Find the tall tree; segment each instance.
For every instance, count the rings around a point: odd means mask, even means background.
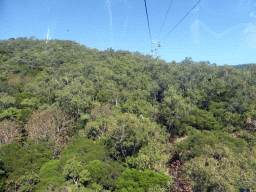
[[[16,122],[11,120],[7,120],[5,119],[4,121],[0,122],[0,147],[4,145],[12,142],[16,140],[18,136],[19,131],[19,127],[20,127]]]

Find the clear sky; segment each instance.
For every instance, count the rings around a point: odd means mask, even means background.
[[[21,37],[29,37],[34,36],[39,39],[47,39],[47,33],[49,39],[74,40],[90,48],[95,48],[100,50],[104,50],[111,47],[115,50],[128,50],[133,52],[138,51],[144,54],[151,54],[151,48],[152,48],[145,9],[144,0],[0,0],[0,40]],[[202,0],[188,16],[168,35],[171,30],[187,13],[199,0],[147,0],[148,13],[152,39],[158,39],[161,43],[161,48],[158,48],[158,55],[169,63],[173,60],[179,62],[185,59],[185,57],[192,57],[193,61],[204,61],[208,60],[212,63],[219,65],[227,64],[232,65],[256,62],[256,0]],[[160,36],[159,33],[171,1],[172,3]]]

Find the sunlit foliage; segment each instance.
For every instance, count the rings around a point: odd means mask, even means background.
[[[104,51],[89,48],[72,41],[54,40],[44,41],[34,38],[20,38],[10,41],[6,40],[0,41],[0,191],[160,191],[236,191],[240,188],[249,188],[256,191],[256,150],[256,65],[247,65],[238,69],[231,66],[218,66],[207,61],[195,62],[189,56],[179,63],[175,61],[170,63],[136,52],[108,49]]]

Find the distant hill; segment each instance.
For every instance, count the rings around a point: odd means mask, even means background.
[[[252,64],[244,64],[234,65],[230,65],[236,69],[241,69],[249,67],[252,65],[256,65],[255,63],[250,63]]]

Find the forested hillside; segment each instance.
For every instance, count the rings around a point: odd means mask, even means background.
[[[117,192],[168,191],[237,191],[241,188],[248,188],[256,192],[256,65],[239,70],[227,65],[218,67],[208,62],[195,62],[190,58],[185,58],[180,64],[173,61],[169,63],[139,53],[120,50],[116,51],[111,48],[105,51],[88,48],[72,41],[56,40],[43,41],[32,37],[0,41],[0,191],[72,191],[94,192],[113,191]]]
[[[236,69],[242,69],[250,67],[253,65],[256,65],[255,63],[251,63],[253,64],[244,64],[234,65],[230,65]]]

